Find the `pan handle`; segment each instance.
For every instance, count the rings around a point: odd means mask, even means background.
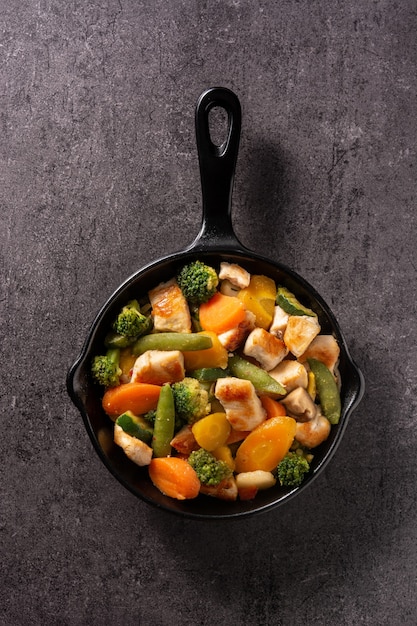
[[[199,233],[190,248],[207,249],[226,247],[231,248],[243,248],[234,232],[231,219],[231,204],[235,170],[239,147],[241,128],[241,107],[238,97],[229,89],[220,87],[208,88],[201,94],[197,102],[195,116],[196,139],[199,162],[202,193],[203,211],[202,225]],[[210,133],[209,113],[215,106],[224,109],[227,114],[227,137],[219,146],[213,142]]]

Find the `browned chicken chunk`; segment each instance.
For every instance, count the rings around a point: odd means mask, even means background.
[[[232,377],[218,378],[215,389],[215,395],[224,408],[228,421],[235,430],[242,431],[250,431],[266,419],[266,413],[252,383],[249,381]]]
[[[166,383],[171,383],[180,381],[185,377],[184,362],[183,354],[179,351],[149,350],[137,358],[134,364],[131,380],[131,382],[141,382],[159,385]]]
[[[191,333],[191,318],[189,308],[186,300],[176,280],[173,279],[167,282],[162,283],[148,293],[152,309],[152,313],[155,331]]]

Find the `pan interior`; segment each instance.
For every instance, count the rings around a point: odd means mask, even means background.
[[[232,518],[265,511],[286,501],[306,488],[329,461],[336,449],[345,429],[350,412],[359,401],[363,390],[363,381],[359,371],[351,359],[338,324],[329,308],[316,291],[302,278],[285,266],[243,250],[198,250],[192,249],[165,258],[149,265],[130,277],[111,297],[97,315],[79,358],[69,372],[67,383],[69,394],[80,411],[94,447],[103,462],[112,474],[131,492],[151,504],[168,511],[189,517],[209,519]],[[92,357],[101,351],[105,335],[116,313],[128,300],[145,295],[150,288],[173,277],[184,264],[198,258],[218,269],[220,262],[239,263],[252,274],[265,274],[289,289],[305,304],[317,313],[323,333],[335,335],[341,349],[339,366],[342,382],[342,416],[339,424],[333,427],[328,440],[315,450],[311,472],[300,488],[286,489],[277,486],[259,493],[253,501],[226,502],[205,496],[183,502],[176,501],[163,495],[150,482],[146,468],[141,468],[132,463],[112,441],[113,424],[105,414],[101,405],[102,390],[92,383],[89,372]]]

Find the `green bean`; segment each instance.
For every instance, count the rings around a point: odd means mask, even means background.
[[[314,358],[309,358],[308,361],[309,366],[315,377],[317,393],[323,414],[333,426],[339,423],[341,412],[341,401],[339,391],[334,376],[324,363]]]
[[[228,366],[233,376],[250,381],[258,392],[273,397],[286,396],[286,391],[284,387],[264,370],[263,369],[236,355],[229,357]]]
[[[190,333],[161,332],[149,334],[141,337],[133,344],[132,351],[135,356],[139,356],[148,350],[170,350],[189,351],[204,350],[212,347],[212,341],[210,336]]]
[[[175,419],[175,411],[174,400],[172,390],[168,383],[162,386],[157,406],[153,433],[152,444],[153,452],[155,457],[162,457],[169,456],[171,452],[171,447],[170,443],[174,435]]]

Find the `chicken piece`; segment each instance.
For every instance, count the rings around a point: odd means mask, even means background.
[[[273,335],[264,329],[258,327],[252,331],[246,341],[243,351],[245,355],[256,359],[263,369],[267,371],[271,370],[277,366],[288,354],[288,349],[283,340]]]
[[[128,434],[117,424],[114,425],[114,442],[121,447],[128,458],[139,466],[145,466],[150,464],[152,458],[153,452],[152,448],[139,439]]]
[[[315,418],[318,412],[318,408],[304,387],[298,387],[289,393],[286,397],[281,400],[282,404],[286,407],[288,415],[295,418],[299,422],[304,422],[309,421]]]
[[[285,343],[291,353],[298,358],[305,352],[312,341],[319,333],[321,328],[317,318],[310,316],[290,316],[283,337]]]
[[[237,264],[231,264],[223,261],[220,265],[219,280],[227,280],[233,285],[241,289],[248,287],[250,282],[250,273],[248,272]]]
[[[171,441],[170,444],[178,453],[183,454],[188,456],[192,451],[196,450],[200,447],[195,438],[190,425],[185,425],[179,430]]]
[[[331,430],[331,426],[329,420],[319,413],[314,419],[303,423],[297,421],[295,438],[301,445],[311,449],[316,447],[325,441],[328,437]]]
[[[282,339],[289,319],[289,314],[284,311],[280,306],[275,306],[274,311],[274,315],[269,331],[272,334]]]
[[[340,353],[339,345],[333,335],[318,335],[310,344],[305,352],[300,356],[299,360],[303,362],[310,358],[314,358],[324,363],[333,374],[335,373],[335,368],[338,362]]]
[[[223,406],[227,418],[233,429],[240,431],[250,431],[261,423],[266,419],[266,413],[252,383],[250,381],[233,377],[218,378],[215,388],[215,396]]]
[[[148,294],[152,308],[152,313],[154,324],[155,331],[191,333],[191,318],[189,308],[186,300],[175,278],[167,282],[159,284],[156,288],[150,290]]]
[[[179,351],[148,350],[136,359],[133,368],[131,382],[140,382],[161,385],[180,381],[185,377],[184,360],[183,354]]]
[[[239,473],[236,477],[236,483],[239,489],[243,489],[256,488],[256,490],[261,490],[270,488],[276,484],[276,479],[272,473],[272,472],[261,470],[253,470],[255,471],[243,472]]]
[[[233,285],[230,281],[226,280],[222,280],[220,284],[219,292],[225,295],[233,297],[237,297],[240,291],[240,290],[237,286]]]
[[[256,316],[250,311],[246,311],[244,320],[237,327],[218,335],[220,342],[226,350],[233,352],[243,343],[249,334],[255,327]]]
[[[283,385],[288,393],[298,387],[308,388],[308,374],[304,365],[294,360],[287,360],[285,359],[274,368],[268,372],[270,376],[274,378],[278,382]]]
[[[231,501],[236,501],[238,494],[238,490],[235,478],[233,477],[229,477],[221,481],[218,485],[214,486],[210,486],[201,484],[200,489],[200,493],[210,496],[215,497],[222,500]]]

